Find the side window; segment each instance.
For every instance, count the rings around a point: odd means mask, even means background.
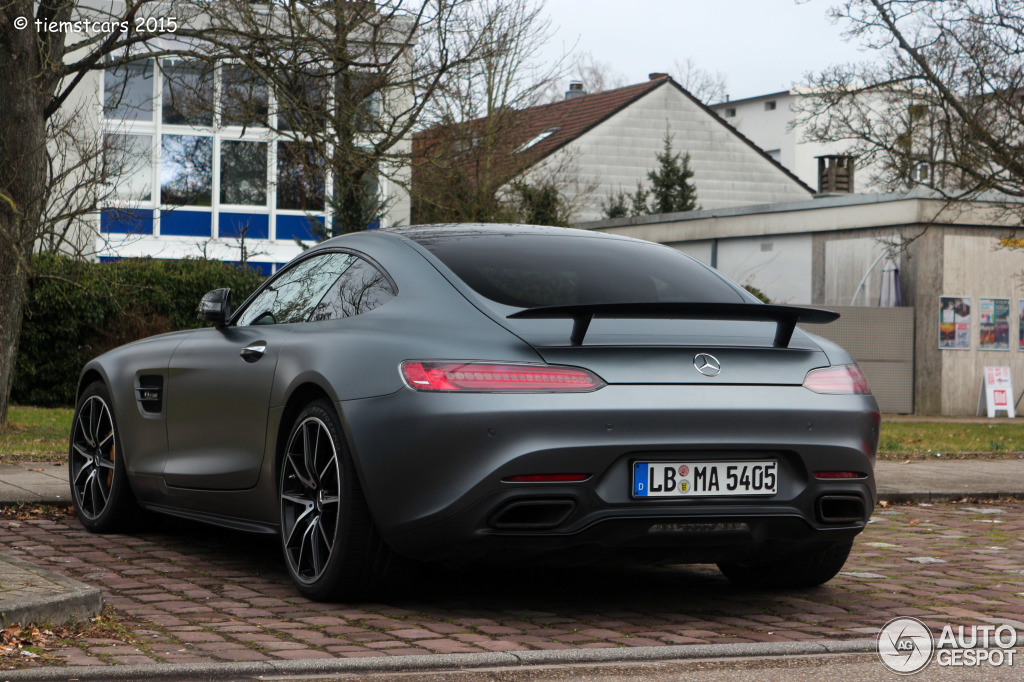
[[[270,282],[240,315],[236,325],[242,326],[304,322],[308,320],[311,312],[324,297],[325,293],[358,258],[346,253],[330,253],[306,259],[287,269]]]
[[[322,321],[354,316],[367,312],[382,305],[395,296],[396,292],[389,280],[379,269],[363,259],[357,259],[334,284],[313,311],[310,321]]]

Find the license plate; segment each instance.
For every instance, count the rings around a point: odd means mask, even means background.
[[[778,481],[777,461],[731,461],[725,462],[635,462],[633,466],[633,497],[679,497],[712,496],[769,495],[776,493]]]

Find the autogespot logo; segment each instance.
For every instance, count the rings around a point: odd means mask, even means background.
[[[914,618],[904,617],[890,620],[880,630],[878,638],[878,654],[881,661],[888,669],[898,674],[912,674],[920,671],[931,661],[933,650],[932,633],[924,623]]]

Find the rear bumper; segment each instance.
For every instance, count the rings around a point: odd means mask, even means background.
[[[540,557],[587,559],[624,554],[694,561],[717,561],[786,551],[794,546],[848,540],[862,530],[875,503],[874,460],[878,434],[878,411],[873,397],[818,395],[798,386],[611,386],[586,394],[431,394],[404,390],[380,398],[339,403],[370,508],[380,531],[395,550],[418,559],[493,559]],[[776,494],[768,496],[633,499],[631,474],[634,461],[778,460],[779,482]],[[586,473],[590,478],[578,483],[508,483],[508,476],[539,473]],[[824,469],[862,472],[860,479],[818,481],[812,473]]]

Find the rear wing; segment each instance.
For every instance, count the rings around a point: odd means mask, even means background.
[[[775,321],[777,326],[773,344],[775,348],[788,348],[797,323],[829,323],[840,317],[839,313],[822,309],[753,303],[646,302],[642,303],[611,303],[546,306],[530,308],[508,315],[508,319],[572,319],[574,324],[570,337],[571,344],[578,347],[582,344],[592,320],[596,317],[619,319],[688,319],[742,321]]]

